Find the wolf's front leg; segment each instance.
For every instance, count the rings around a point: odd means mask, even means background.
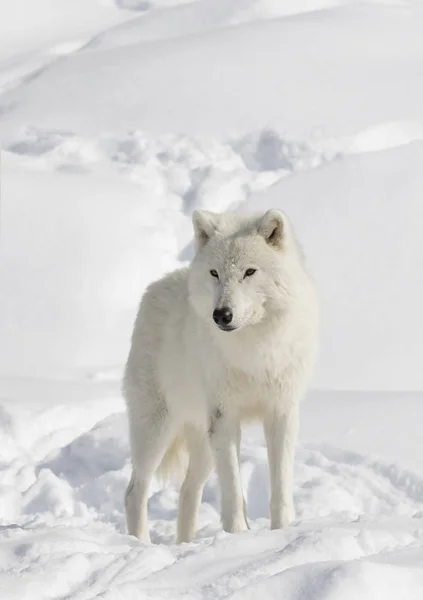
[[[248,527],[244,513],[244,500],[241,481],[237,449],[238,441],[238,431],[239,425],[235,418],[226,414],[224,409],[220,406],[212,409],[210,416],[209,434],[219,482],[221,499],[221,518],[223,529],[228,532],[232,533],[245,531]]]
[[[294,405],[282,412],[277,408],[265,417],[264,428],[267,445],[271,490],[270,509],[271,529],[276,529],[288,526],[294,520],[295,516],[293,497],[293,477],[295,448],[298,435],[299,416],[298,406]]]

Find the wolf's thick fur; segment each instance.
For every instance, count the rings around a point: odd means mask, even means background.
[[[229,532],[240,532],[248,528],[239,469],[240,425],[245,419],[257,418],[262,420],[268,449],[271,489],[270,514],[272,529],[287,526],[294,516],[293,495],[293,460],[298,427],[298,406],[314,362],[318,321],[318,306],[314,287],[303,263],[303,258],[288,220],[280,211],[271,210],[261,216],[246,216],[195,211],[193,220],[196,243],[196,255],[189,268],[176,271],[149,286],[142,299],[136,320],[124,380],[124,394],[127,402],[133,465],[133,472],[125,497],[128,531],[144,541],[149,541],[147,514],[148,486],[153,475],[161,466],[169,470],[183,445],[188,451],[188,465],[180,493],[177,542],[189,541],[195,533],[197,514],[204,484],[214,463],[217,470],[221,494],[221,516],[223,528]]]

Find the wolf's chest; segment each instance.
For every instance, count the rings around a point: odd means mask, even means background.
[[[281,396],[281,380],[274,376],[273,373],[261,372],[258,377],[244,371],[230,370],[227,374],[227,390],[226,399],[237,411],[241,420],[245,420],[249,421],[262,418],[276,403],[280,402]]]
[[[228,369],[243,373],[247,380],[250,379],[264,383],[279,378],[290,358],[290,352],[282,340],[274,340],[270,343],[266,340],[257,339],[248,343],[240,343],[235,345],[222,348],[222,356]]]

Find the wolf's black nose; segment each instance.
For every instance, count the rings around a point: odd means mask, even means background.
[[[219,309],[215,309],[213,313],[213,319],[217,325],[225,327],[226,326],[230,324],[233,318],[233,314],[231,310],[227,307],[224,307]]]

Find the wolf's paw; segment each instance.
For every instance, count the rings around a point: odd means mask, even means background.
[[[275,510],[271,508],[271,529],[279,529],[288,527],[295,519],[295,511],[294,507],[292,503],[286,504],[279,507]]]
[[[233,517],[227,518],[222,517],[222,526],[225,531],[229,533],[238,533],[243,532],[248,530],[248,526],[245,519],[244,514],[240,514]]]

